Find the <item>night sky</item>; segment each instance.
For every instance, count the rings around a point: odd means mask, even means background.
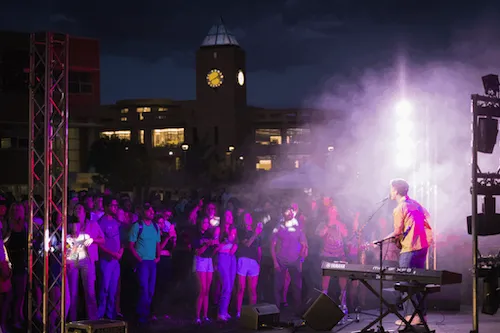
[[[408,62],[423,63],[451,58],[456,61],[467,61],[458,50],[475,39],[474,34],[499,34],[500,0],[475,1],[335,0],[230,0],[213,1],[201,0],[144,0],[140,1],[94,0],[81,1],[59,0],[8,0],[0,6],[0,30],[30,31],[52,29],[101,40],[102,55],[101,59],[102,103],[111,103],[119,99],[151,97],[181,99],[193,99],[195,94],[195,52],[212,25],[222,16],[227,28],[234,33],[239,43],[247,51],[247,78],[249,104],[274,107],[299,106],[325,88],[325,82],[342,85],[346,81],[352,82],[366,71],[395,67],[399,55],[405,54]],[[494,37],[498,49],[500,41]]]

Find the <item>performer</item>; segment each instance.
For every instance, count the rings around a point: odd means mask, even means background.
[[[395,237],[400,240],[401,250],[399,260],[399,266],[403,268],[425,268],[425,265],[428,249],[433,241],[432,230],[429,223],[430,216],[426,209],[417,202],[408,196],[409,185],[404,179],[396,179],[391,181],[390,186],[390,196],[391,200],[396,200],[398,204],[393,212],[394,222],[394,231],[385,238]],[[412,303],[408,300],[404,305],[406,315],[405,319],[409,321],[414,310]],[[421,308],[423,317],[426,317],[426,304],[420,304],[422,299],[422,295],[418,293],[415,297],[416,302]],[[417,325],[422,323],[423,318],[415,317],[410,324]],[[395,325],[403,325],[402,321],[398,320]]]

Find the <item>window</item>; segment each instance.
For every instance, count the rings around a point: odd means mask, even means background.
[[[103,138],[117,138],[121,140],[130,140],[131,138],[131,131],[129,130],[124,130],[122,131],[105,131],[100,133],[100,137]]]
[[[151,112],[151,108],[149,107],[140,107],[136,109],[137,113],[138,113],[138,117],[139,121],[145,120],[144,119],[143,113],[147,113]]]
[[[290,163],[288,164],[291,168],[295,168],[298,169],[304,166],[309,158],[311,156],[307,155],[290,155],[289,154],[288,159]]]
[[[257,156],[256,170],[261,170],[268,171],[272,169],[272,157],[270,156]]]
[[[89,94],[93,92],[92,76],[90,72],[69,72],[68,84],[69,92],[76,94]]]
[[[181,158],[179,157],[175,157],[175,167],[176,171],[180,171],[182,166],[181,165]]]
[[[159,107],[158,110],[158,112],[163,112],[168,111],[168,108],[163,107]]]
[[[152,135],[153,143],[153,147],[180,146],[184,141],[184,128],[168,128],[164,129],[154,129]]]
[[[129,109],[127,108],[122,108],[121,110],[121,114],[127,114],[129,111]]]
[[[145,132],[145,130],[140,130],[139,133],[139,142],[140,144],[144,144]]]
[[[286,140],[287,144],[289,144],[310,143],[310,129],[306,128],[290,128],[286,130]]]
[[[78,128],[68,128],[68,162],[69,172],[80,172],[80,134]]]
[[[257,144],[266,145],[281,145],[282,143],[281,130],[279,129],[256,129],[255,132],[255,141]]]
[[[156,116],[156,119],[160,120],[164,120],[168,118],[164,115],[158,115],[160,116]]]
[[[12,139],[10,138],[1,138],[0,143],[0,148],[3,149],[7,149],[12,148]]]
[[[126,117],[122,117],[119,119],[123,122],[127,122],[128,120],[128,118]]]

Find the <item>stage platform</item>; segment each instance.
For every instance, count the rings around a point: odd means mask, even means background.
[[[246,330],[240,327],[236,319],[226,323],[214,322],[201,325],[196,325],[190,320],[161,319],[147,326],[137,327],[130,327],[129,332],[134,333],[182,333],[186,332],[201,333],[219,332],[224,333],[239,333],[256,332],[251,330]],[[472,313],[471,308],[463,307],[460,312],[433,312],[428,314],[428,321],[429,327],[437,333],[469,333],[472,328]],[[491,333],[500,332],[500,313],[495,316],[480,315],[479,333]],[[343,326],[338,325],[331,332],[348,333],[358,331],[375,318],[367,315],[360,315],[360,322],[354,321],[347,325]],[[290,320],[286,318],[281,318],[284,324],[283,327],[276,328],[271,330],[263,330],[260,332],[305,333],[309,333],[316,332],[307,326],[296,328],[285,325]],[[392,331],[397,332],[399,327],[394,324],[397,318],[393,315],[384,318],[384,328],[388,331]],[[375,314],[378,310],[372,310],[367,312]]]

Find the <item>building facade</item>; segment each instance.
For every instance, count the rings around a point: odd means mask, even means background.
[[[114,121],[101,132],[101,136],[114,136],[144,144],[159,162],[154,173],[152,183],[160,186],[167,186],[184,179],[181,175],[190,159],[186,157],[193,153],[191,148],[203,146],[202,154],[211,159],[211,171],[221,180],[226,180],[237,174],[249,177],[260,172],[298,168],[317,157],[313,127],[325,121],[325,113],[319,110],[305,109],[274,109],[254,107],[247,104],[246,54],[234,37],[221,22],[212,27],[196,53],[196,99],[192,101],[177,101],[166,99],[152,99],[124,100],[104,107],[113,117]],[[327,153],[333,149],[332,143],[318,149]],[[319,153],[322,158],[325,154]]]
[[[0,161],[0,186],[4,190],[16,193],[27,193],[27,187],[29,171],[28,166],[29,106],[29,93],[28,82],[30,50],[30,37],[29,33],[7,32],[0,32]],[[70,121],[69,126],[69,170],[71,183],[76,183],[79,178],[86,178],[87,165],[86,160],[91,142],[97,139],[99,135],[99,128],[105,120],[100,114],[100,57],[99,42],[93,39],[74,37],[70,37],[69,48],[69,76],[68,80]]]

